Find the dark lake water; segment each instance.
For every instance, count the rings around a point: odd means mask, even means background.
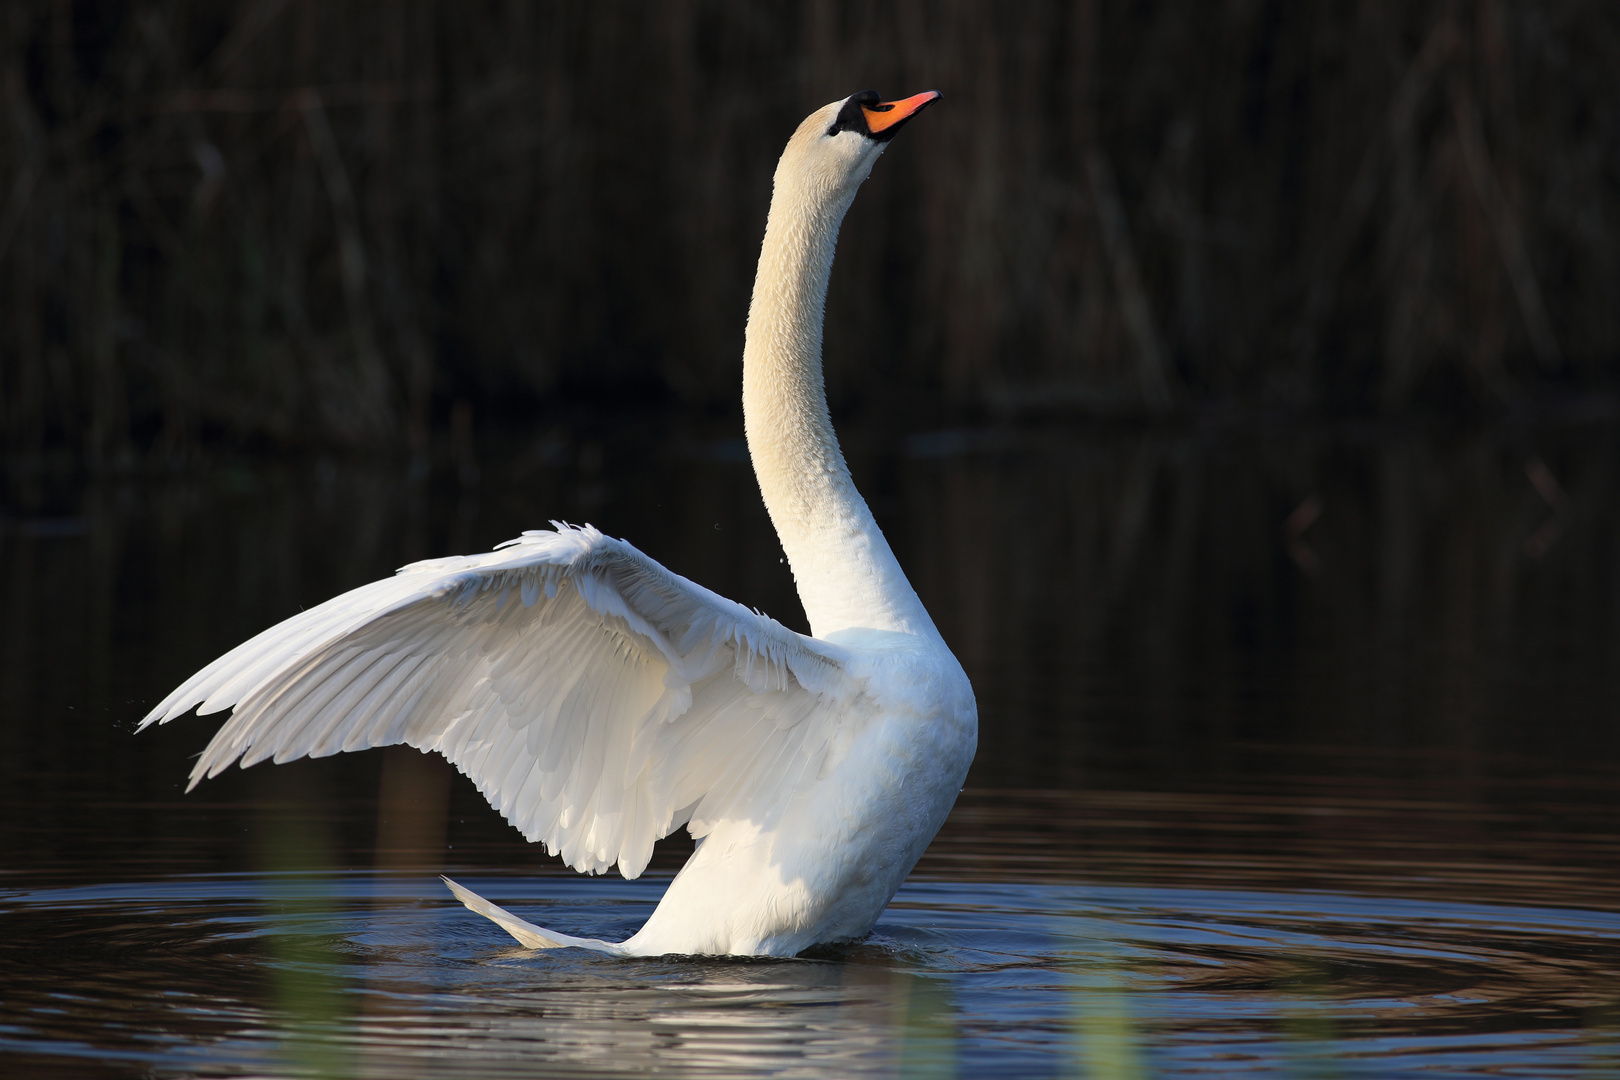
[[[1461,431],[1213,422],[1163,432],[1061,426],[899,434],[855,426],[846,437],[857,479],[980,696],[981,751],[955,813],[867,942],[790,961],[637,960],[526,951],[451,900],[434,875],[442,870],[544,926],[613,939],[637,927],[690,847],[668,840],[641,881],[575,876],[527,845],[444,763],[402,748],[229,773],[183,795],[186,772],[217,721],[192,718],[134,737],[134,722],[184,675],[273,621],[419,557],[482,549],[552,518],[593,522],[699,582],[804,627],[739,441],[722,427],[556,427],[521,445],[464,447],[430,461],[210,461],[84,482],[9,462],[0,503],[0,1074],[35,1076],[1091,1076],[1620,1076],[1620,426],[1599,419]]]

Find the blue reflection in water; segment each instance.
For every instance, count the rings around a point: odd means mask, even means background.
[[[1484,1074],[1546,1076],[1603,1074],[1620,1063],[1613,1007],[1620,964],[1620,915],[1574,910],[1223,890],[933,883],[908,884],[868,942],[796,960],[616,959],[579,952],[528,953],[451,901],[428,876],[267,874],[16,892],[0,897],[7,987],[0,1009],[0,1061],[89,1065],[160,1077],[198,1071],[307,1076],[491,1076],[667,1074],[733,1076],[1058,1076],[1263,1075],[1321,1077]],[[666,881],[471,876],[468,885],[550,927],[608,938],[629,933],[650,912]]]

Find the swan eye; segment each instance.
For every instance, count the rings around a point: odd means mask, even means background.
[[[873,109],[879,105],[881,97],[876,90],[865,90],[848,98],[826,133],[827,137],[834,136],[844,131],[853,131],[862,135],[871,136],[864,110]]]

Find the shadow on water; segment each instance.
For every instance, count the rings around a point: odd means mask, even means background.
[[[13,462],[0,511],[0,1062],[32,1075],[499,1076],[503,1075],[1150,1076],[1607,1075],[1620,1060],[1620,545],[1616,429],[1592,424],[1457,432],[992,429],[910,435],[855,430],[848,440],[857,477],[980,696],[982,751],[952,818],[870,940],[787,962],[635,960],[523,952],[451,901],[433,876],[443,870],[547,926],[612,939],[635,929],[691,846],[672,838],[640,882],[576,877],[527,846],[442,761],[401,749],[229,773],[183,795],[185,772],[212,724],[190,719],[133,739],[133,722],[183,675],[272,621],[419,557],[481,549],[553,517],[593,522],[707,586],[803,626],[740,444],[723,432],[687,429],[561,430],[425,477],[388,462],[223,463],[202,472],[64,487]]]

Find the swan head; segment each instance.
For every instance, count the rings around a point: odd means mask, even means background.
[[[805,196],[846,206],[894,135],[912,117],[942,96],[936,91],[928,91],[903,99],[884,102],[876,90],[867,90],[828,104],[805,118],[791,138],[776,171],[775,182],[779,190],[788,185],[800,190]]]

